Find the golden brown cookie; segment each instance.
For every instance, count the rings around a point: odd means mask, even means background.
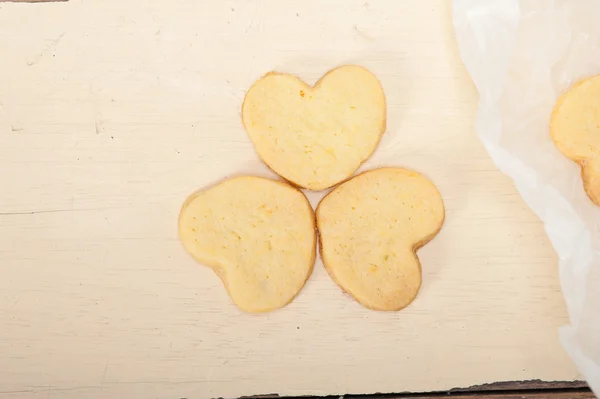
[[[441,228],[444,220],[444,207],[441,196],[435,186],[421,174],[401,168],[382,168],[363,173],[340,185],[327,195],[318,206],[316,213],[323,262],[331,277],[347,292],[366,307],[377,310],[399,310],[411,303],[416,296],[421,284],[421,269],[416,250],[432,239]]]
[[[589,197],[596,205],[600,205],[600,74],[577,83],[559,98],[552,113],[550,125],[551,136],[558,149],[566,156],[580,165],[582,169],[582,177],[585,190]]]
[[[279,175],[298,186],[314,190],[326,189],[350,177],[373,152],[386,128],[386,104],[383,90],[377,78],[364,68],[357,66],[342,66],[327,73],[313,86],[308,85],[298,78],[289,74],[269,73],[260,79],[248,90],[242,108],[243,123],[261,159]]]
[[[230,296],[239,308],[248,312],[265,312],[279,308],[289,303],[299,292],[312,272],[316,253],[316,233],[314,213],[306,197],[298,190],[286,183],[258,177],[240,177],[227,180],[213,187],[196,193],[189,197],[182,207],[179,219],[179,235],[186,249],[196,260],[212,268],[222,280]]]

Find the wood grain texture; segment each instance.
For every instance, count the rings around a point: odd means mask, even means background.
[[[204,398],[276,393],[283,395],[316,395],[387,392],[428,392],[500,381],[537,379],[570,381],[581,378],[558,342],[557,329],[568,322],[558,282],[556,257],[538,219],[525,205],[509,180],[494,167],[473,129],[477,95],[459,60],[452,33],[448,0],[376,1],[318,0],[191,2],[187,0],[105,0],[52,3],[38,8],[9,3],[0,4],[0,254],[0,398]],[[261,316],[239,313],[210,269],[196,264],[186,253],[177,238],[177,216],[182,202],[193,191],[231,175],[252,173],[273,176],[259,160],[240,122],[240,107],[246,88],[270,69],[293,73],[312,83],[332,67],[350,62],[364,65],[380,78],[388,99],[388,130],[375,154],[362,170],[384,165],[409,167],[423,173],[438,186],[446,205],[446,222],[438,237],[419,251],[424,282],[416,301],[399,313],[370,312],[348,297],[329,279],[320,261],[300,296],[285,309]],[[311,193],[314,206],[325,193]]]

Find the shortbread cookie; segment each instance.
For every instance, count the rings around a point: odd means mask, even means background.
[[[260,79],[248,90],[242,108],[243,123],[261,159],[279,175],[298,186],[314,190],[326,189],[350,177],[357,169],[374,151],[386,127],[386,104],[383,90],[377,78],[364,68],[356,66],[343,66],[329,72],[313,86],[308,85],[298,78],[289,74],[269,73]]]
[[[584,187],[589,197],[596,205],[600,205],[600,75],[579,82],[572,87],[558,99],[551,117],[551,136],[557,147],[563,154],[580,165],[582,169],[582,175]]]
[[[363,173],[340,185],[327,195],[318,206],[316,213],[323,262],[331,277],[347,292],[366,307],[377,310],[399,310],[411,303],[416,296],[421,284],[421,269],[416,250],[432,239],[441,228],[444,220],[444,207],[441,196],[435,186],[421,174],[401,168],[382,168]]]
[[[316,233],[314,213],[307,199],[300,191],[285,183],[258,177],[240,177],[227,180],[211,188],[196,193],[189,197],[182,208],[179,219],[179,234],[186,249],[198,261],[212,268],[221,279],[234,302],[241,309],[248,312],[265,312],[279,308],[289,303],[299,292],[312,272],[316,251]]]

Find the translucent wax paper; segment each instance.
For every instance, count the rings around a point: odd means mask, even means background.
[[[600,73],[600,0],[453,0],[453,20],[461,57],[480,94],[476,129],[488,152],[500,170],[511,177],[525,201],[544,223],[546,231],[559,257],[559,275],[571,323],[559,330],[560,340],[596,394],[600,396],[600,207],[594,206],[584,192],[579,167],[557,151],[549,135],[549,119],[557,97],[577,81]]]

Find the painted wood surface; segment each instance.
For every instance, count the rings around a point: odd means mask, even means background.
[[[437,391],[499,381],[530,380],[575,380],[581,378],[558,342],[557,329],[568,322],[557,276],[557,259],[538,219],[524,204],[509,179],[496,169],[473,130],[477,95],[459,59],[452,31],[449,0],[304,1],[73,0],[46,4],[0,3],[0,328],[0,398],[204,398],[275,393],[286,395]],[[273,175],[258,159],[239,119],[244,91],[263,74],[272,70],[293,73],[312,83],[330,68],[349,63],[364,65],[380,78],[388,99],[388,129],[377,152],[360,170],[386,165],[410,167],[427,175],[440,189],[448,212],[442,232],[419,252],[425,281],[416,302],[399,313],[369,312],[340,291],[317,261],[314,273],[296,300],[284,309],[266,315],[245,315],[235,308],[212,270],[195,263],[179,244],[176,227],[179,207],[189,193],[229,176],[241,174]],[[313,205],[326,193],[308,193]]]

